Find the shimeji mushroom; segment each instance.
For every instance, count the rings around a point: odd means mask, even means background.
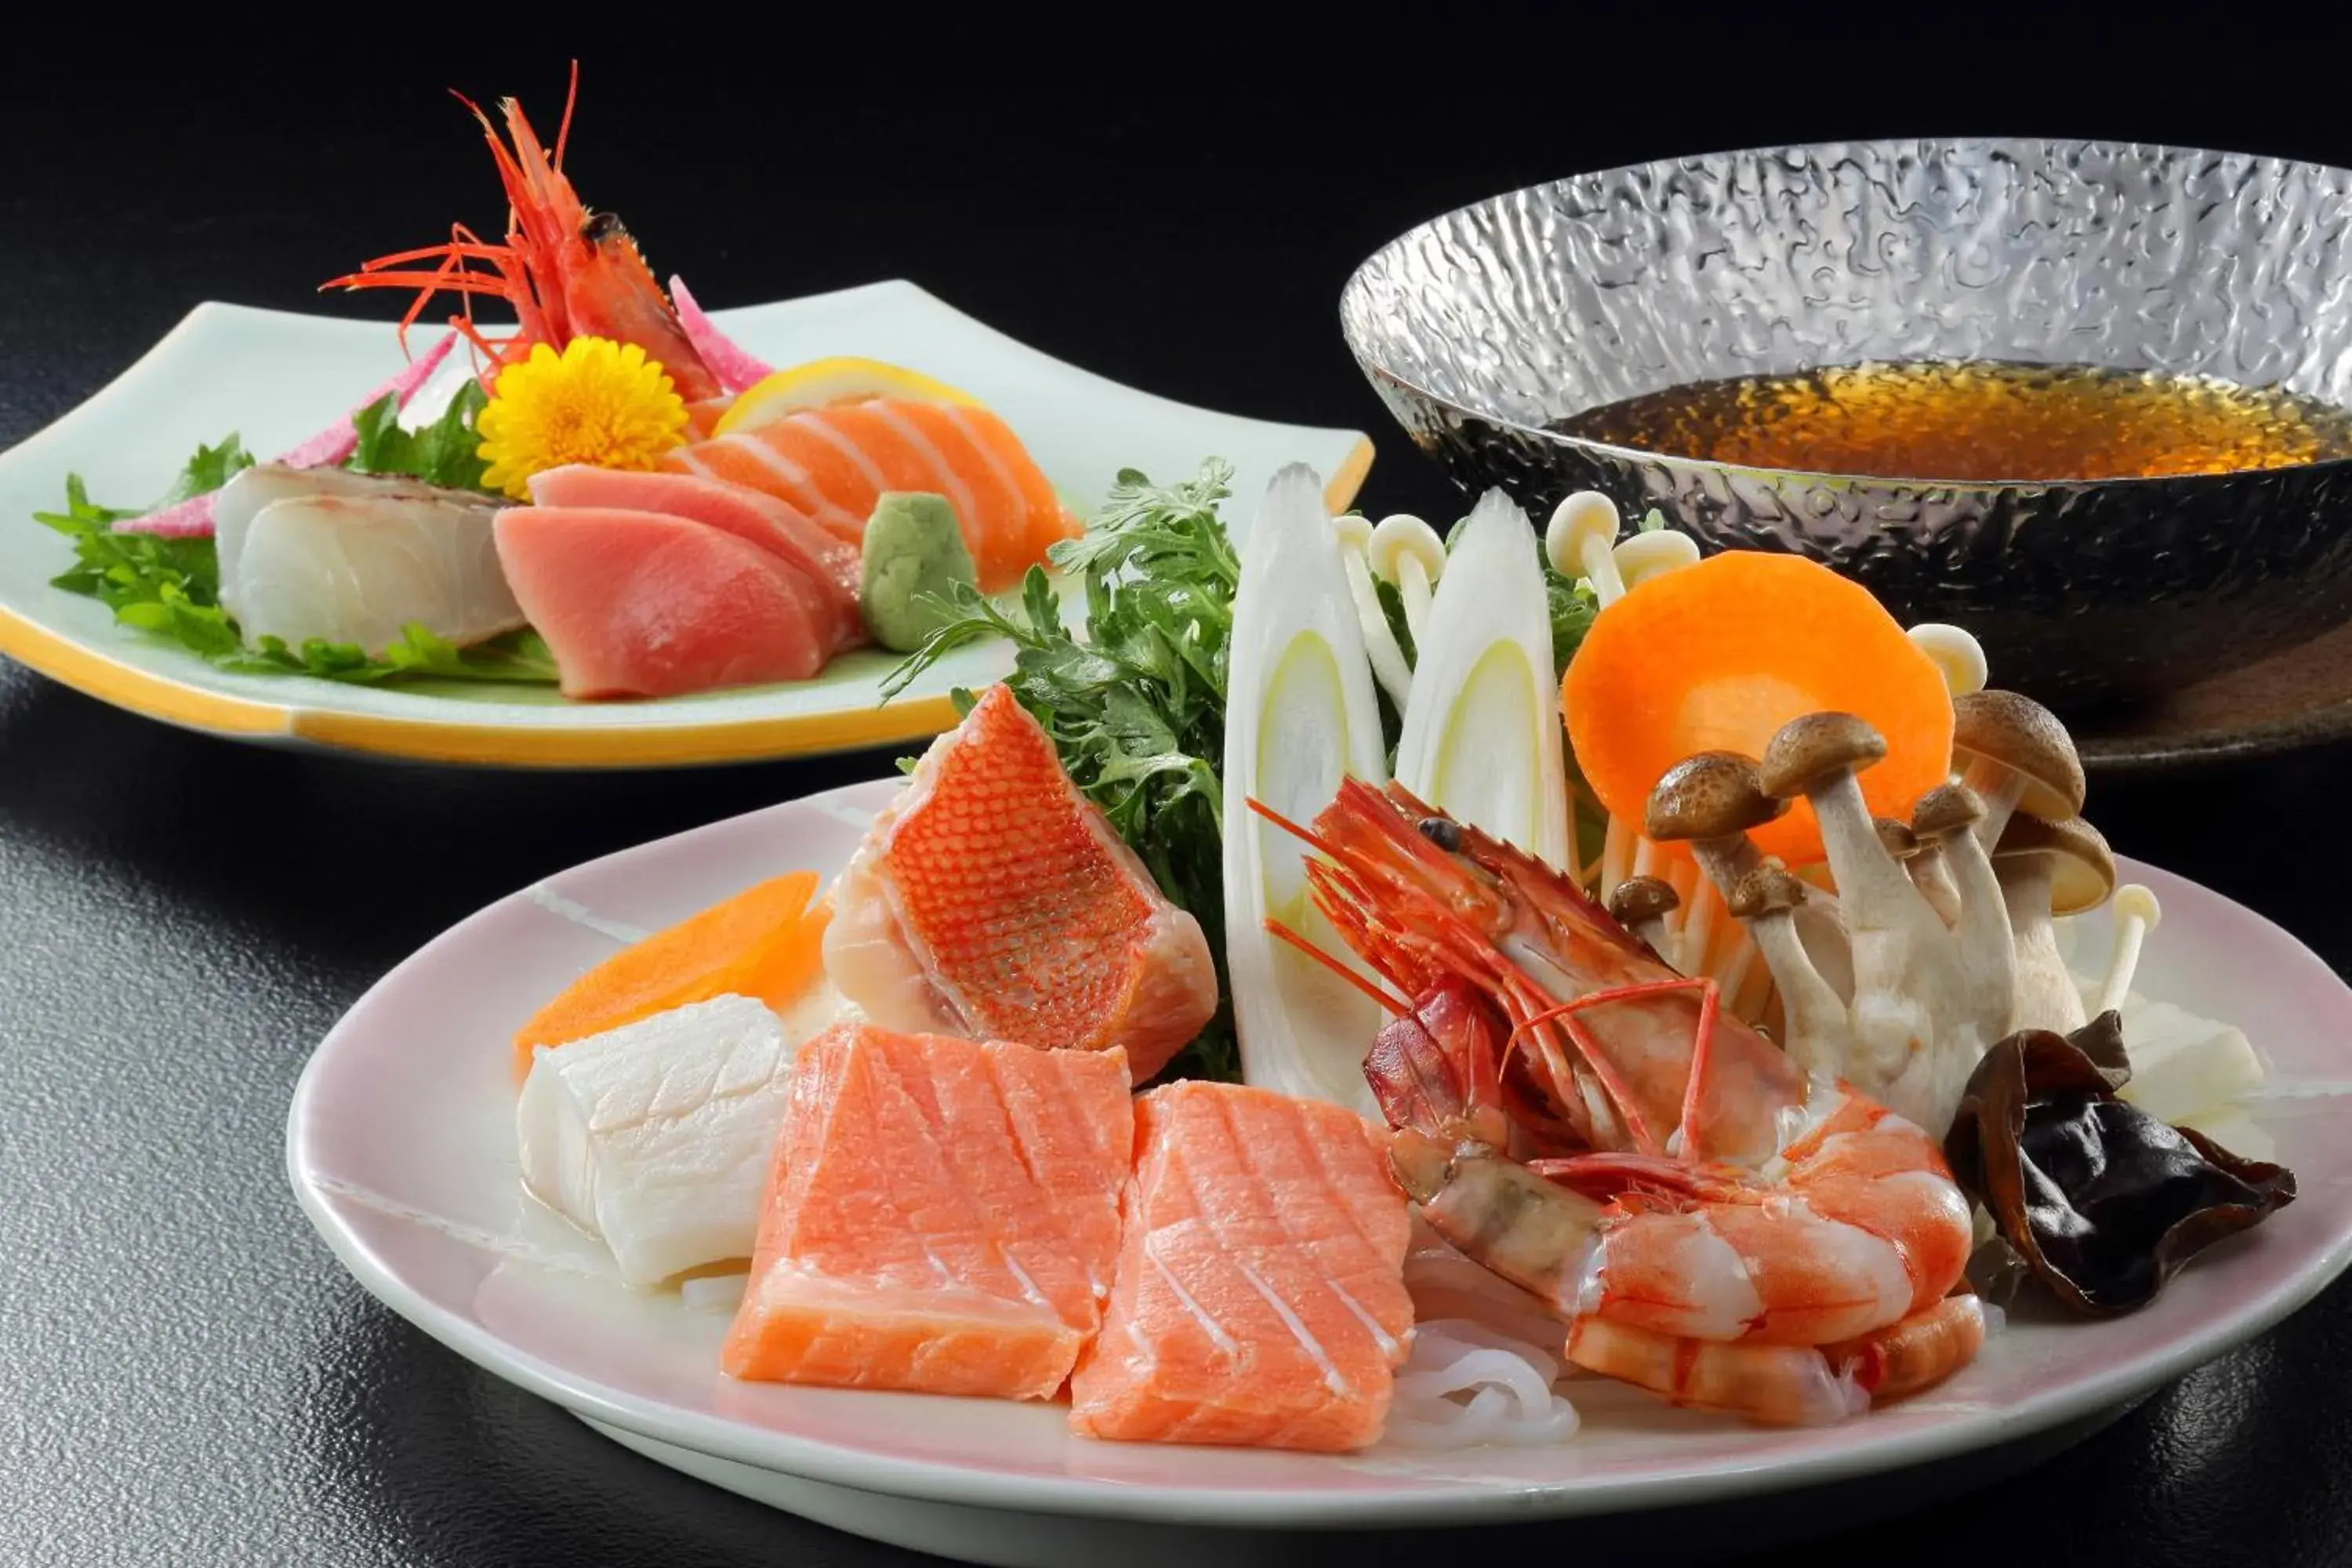
[[[1843,1071],[1849,1039],[1846,1005],[1816,969],[1794,924],[1794,915],[1809,898],[1808,887],[1776,860],[1767,859],[1741,879],[1727,901],[1731,913],[1742,922],[1765,960],[1780,995],[1784,1022],[1784,1050],[1809,1077],[1832,1077]]]
[[[2012,811],[2023,811],[2053,821],[2080,815],[2084,802],[2085,782],[2080,760],[2065,727],[2045,707],[2012,691],[1981,690],[1954,699],[1953,755],[1962,778],[1984,801],[1985,816],[1977,826],[1977,837],[1989,850],[1999,842]]]
[[[1671,884],[1658,878],[1633,877],[1620,883],[1609,895],[1606,907],[1612,917],[1652,949],[1662,959],[1673,964],[1666,920],[1680,905],[1680,897]]]
[[[1759,784],[1756,762],[1731,752],[1707,752],[1686,758],[1665,772],[1647,799],[1644,826],[1646,837],[1656,843],[1687,841],[1701,868],[1727,900],[1741,880],[1759,863],[1759,856],[1746,836],[1748,830],[1776,819],[1788,810],[1788,803],[1766,793]]]
[[[1625,584],[1612,550],[1622,522],[1616,505],[1602,493],[1590,490],[1571,493],[1558,505],[1548,523],[1545,538],[1546,557],[1556,573],[1571,579],[1581,578],[1590,581],[1598,605],[1604,609],[1623,595]]]
[[[2141,884],[2126,884],[2114,893],[2114,942],[2108,972],[2089,1011],[2092,1016],[2121,1007],[2129,992],[2146,935],[2158,928],[2162,913],[2154,891]]]
[[[1885,756],[1885,741],[1869,723],[1852,714],[1827,712],[1801,717],[1781,727],[1768,747],[1758,774],[1763,790],[1784,800],[1801,793],[1813,806],[1852,948],[1853,981],[1847,1072],[1859,1088],[1937,1136],[1948,1125],[1962,1089],[1986,1043],[1968,1014],[1967,986],[1952,934],[1879,839],[1855,774]]]
[[[1653,529],[1634,533],[1613,547],[1612,556],[1624,589],[1628,591],[1651,578],[1696,563],[1700,558],[1697,543],[1687,535],[1666,529]]]
[[[1340,542],[1344,571],[1371,668],[1379,683],[1400,712],[1409,702],[1412,671],[1378,598],[1368,555],[1374,530],[1362,516],[1351,513],[1334,518],[1332,526]]]
[[[1981,644],[1972,635],[1958,626],[1932,622],[1915,625],[1906,633],[1912,642],[1936,664],[1954,699],[1969,696],[1985,689],[1990,668]]]
[[[1727,903],[1738,883],[1761,862],[1746,832],[1786,813],[1787,804],[1764,793],[1759,785],[1755,762],[1732,752],[1698,752],[1667,770],[1646,802],[1643,844],[1685,841],[1717,894]],[[1808,889],[1794,919],[1815,963],[1833,986],[1850,981],[1851,966],[1836,900],[1817,889]],[[1703,931],[1695,915],[1681,932],[1685,973],[1696,973],[1705,960]],[[1718,979],[1735,990],[1751,963],[1743,943],[1720,955]],[[1703,900],[1693,900],[1696,910],[1706,908]]]
[[[2013,1005],[2006,1025],[2010,1030],[2036,1028],[2068,1034],[2087,1021],[2083,999],[2058,950],[2053,919],[2084,911],[2105,902],[2115,884],[2116,866],[2104,838],[2079,816],[2052,820],[2021,812],[2013,815],[1992,857],[2014,938],[2016,976]]]
[[[1418,645],[1423,634],[1436,582],[1444,570],[1447,557],[1444,541],[1431,525],[1411,514],[1399,513],[1384,518],[1370,532],[1367,560],[1372,573],[1395,585],[1401,600],[1408,630]]]
[[[1910,825],[1890,818],[1879,818],[1875,824],[1882,843],[1908,873],[1916,887],[1948,928],[1958,922],[1960,898],[1946,862],[1942,839],[1921,837]]]
[[[1921,845],[1936,844],[1957,894],[1958,916],[1951,923],[1967,988],[1968,1008],[1983,1040],[1990,1043],[2009,1032],[2016,986],[2016,959],[2011,925],[2001,889],[1984,847],[1977,841],[1972,829],[1983,816],[1983,803],[1966,784],[1949,783],[1927,792],[1915,805],[1911,827]]]

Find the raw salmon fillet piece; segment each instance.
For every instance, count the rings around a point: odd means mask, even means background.
[[[1214,1014],[1218,993],[1208,944],[1194,918],[1171,904],[1099,811],[1071,784],[1045,732],[1002,685],[989,689],[958,729],[934,742],[893,806],[878,817],[834,892],[835,915],[825,934],[825,967],[841,992],[883,1026],[1087,1050],[1123,1047],[1139,1082],[1156,1075]]]
[[[802,1047],[787,1099],[746,1294],[723,1350],[722,1367],[737,1378],[1016,1398],[1053,1397],[1098,1324],[1119,1239],[1118,1193],[1130,1167],[1133,1118],[1123,1057],[1044,1051],[1012,1043],[897,1034],[867,1024],[841,1024]]]
[[[1345,1451],[1379,1438],[1414,1318],[1402,1274],[1409,1231],[1405,1201],[1391,1182],[1370,1124],[1345,1108],[1234,1085],[1181,1080],[1137,1100],[1138,1166],[1122,1200],[1123,1234],[1114,1289],[1102,1330],[1073,1376],[1073,1431],[1097,1438]]]
[[[1045,475],[1003,420],[985,408],[898,398],[877,398],[798,411],[771,422],[678,448],[661,459],[666,469],[750,487],[776,497],[852,544],[857,542],[881,492],[895,490],[926,491],[944,496],[954,509],[982,590],[992,594],[1015,583],[1028,565],[1042,562],[1050,543],[1080,531]]]

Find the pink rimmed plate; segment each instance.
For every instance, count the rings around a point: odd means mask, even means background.
[[[2256,1120],[2300,1179],[2302,1197],[2263,1226],[2205,1254],[2139,1314],[2095,1324],[2023,1308],[1966,1372],[1928,1395],[1832,1428],[1768,1432],[1666,1408],[1613,1384],[1572,1384],[1584,1428],[1565,1447],[1429,1455],[1379,1448],[1354,1458],[1098,1443],[1070,1437],[1060,1407],[736,1384],[717,1371],[725,1315],[622,1288],[586,1247],[521,1198],[512,1137],[511,1031],[563,984],[622,943],[783,868],[838,869],[896,783],[878,781],[781,805],[587,863],[492,905],[434,941],[369,991],[320,1045],[298,1086],[289,1118],[287,1160],[297,1197],[336,1254],[368,1290],[453,1350],[667,1465],[841,1528],[950,1556],[998,1563],[1198,1562],[1203,1551],[1278,1559],[1287,1531],[1491,1523],[1630,1514],[1670,1505],[1769,1513],[1808,1488],[1860,1486],[1877,1507],[1900,1506],[2029,1461],[2272,1325],[2312,1298],[2352,1259],[2352,1144],[2333,1133],[2352,1079],[2352,994],[2310,951],[2259,916],[2199,886],[2143,865],[2124,869],[2157,890],[2166,911],[2145,968],[2162,999],[2241,1025],[2272,1064]]]

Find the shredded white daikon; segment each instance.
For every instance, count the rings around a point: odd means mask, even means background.
[[[1572,1405],[1551,1389],[1562,1368],[1559,1360],[1539,1347],[1465,1320],[1439,1320],[1418,1324],[1408,1361],[1399,1373],[1385,1430],[1387,1439],[1402,1447],[1429,1449],[1456,1448],[1483,1444],[1533,1446],[1563,1442],[1576,1432],[1580,1421]]]

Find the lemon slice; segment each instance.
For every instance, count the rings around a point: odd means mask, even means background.
[[[713,436],[722,436],[766,424],[804,409],[882,397],[901,398],[951,405],[978,405],[978,398],[919,372],[876,360],[852,356],[832,356],[774,372],[743,392],[714,426]]]

